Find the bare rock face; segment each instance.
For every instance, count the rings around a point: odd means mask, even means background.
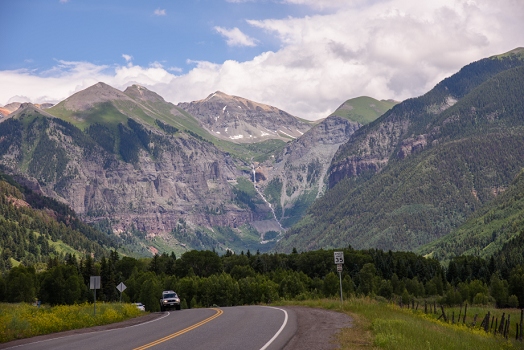
[[[383,167],[387,165],[390,157],[395,148],[407,131],[409,126],[409,121],[404,119],[400,120],[391,116],[390,120],[385,121],[366,133],[360,139],[352,140],[342,146],[335,155],[329,171],[329,187],[332,187],[341,180],[346,177],[352,177],[359,176],[364,173],[375,173],[380,171]],[[344,157],[336,156],[350,149],[352,152]]]
[[[283,223],[287,227],[294,223],[305,211],[312,202],[326,190],[326,175],[333,157],[340,145],[348,141],[355,131],[359,129],[359,124],[337,116],[331,116],[324,120],[298,139],[290,143],[275,160],[272,167],[261,165],[256,168],[257,179],[258,185],[267,193],[277,185],[281,188],[278,198],[273,198],[273,202],[279,211],[275,214]]]
[[[44,194],[65,202],[88,221],[96,221],[109,218],[116,232],[135,229],[152,234],[172,231],[181,218],[190,225],[236,227],[257,219],[249,209],[239,208],[233,201],[234,197],[231,184],[241,175],[230,158],[209,143],[200,141],[186,134],[166,135],[155,129],[150,130],[151,141],[147,148],[140,148],[137,162],[125,162],[117,156],[106,151],[78,129],[68,123],[40,115],[25,127],[22,121],[24,117],[21,113],[18,118],[8,120],[2,124],[4,132],[0,129],[0,163],[16,174],[32,179]],[[25,146],[33,150],[31,154],[24,152]],[[21,164],[28,164],[25,169]],[[25,144],[19,140],[27,140]]]
[[[231,96],[218,91],[204,99],[188,103],[178,103],[179,107],[196,117],[209,132],[218,138],[240,143],[249,143],[258,142],[269,139],[277,139],[288,140],[298,138],[311,128],[310,124],[295,117],[277,108],[235,96]]]

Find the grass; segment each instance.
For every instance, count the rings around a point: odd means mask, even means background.
[[[338,109],[332,114],[357,122],[364,125],[373,121],[393,107],[397,103],[390,101],[380,101],[370,97],[364,96],[359,97],[348,100]]]
[[[96,316],[94,316],[94,309],[93,304],[89,304],[54,306],[55,307],[45,306],[37,307],[26,303],[16,304],[12,304],[0,303],[0,343],[51,333],[114,323],[139,316],[143,313],[137,309],[135,305],[118,303],[97,303]]]
[[[516,315],[511,317],[513,327],[510,339],[506,340],[501,336],[486,333],[478,327],[483,317],[488,310],[500,315],[509,310],[497,310],[493,308],[474,308],[468,309],[467,324],[472,321],[474,313],[478,313],[477,326],[473,328],[462,324],[455,324],[445,323],[437,320],[438,315],[426,314],[422,311],[417,311],[402,309],[398,306],[368,298],[351,298],[342,304],[337,300],[327,299],[285,303],[289,304],[321,308],[344,312],[352,317],[354,322],[353,327],[340,330],[337,336],[341,349],[398,349],[402,350],[441,349],[473,349],[477,350],[508,349],[524,349],[524,344],[514,340],[515,336],[515,322],[520,319],[520,310],[511,310]],[[458,308],[454,311],[458,317]],[[452,309],[446,311],[451,313]]]

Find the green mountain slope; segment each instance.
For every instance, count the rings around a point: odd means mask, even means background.
[[[46,263],[50,257],[62,257],[66,254],[74,254],[80,258],[92,253],[97,257],[108,255],[110,247],[115,249],[118,241],[115,236],[109,236],[83,223],[69,207],[50,198],[41,195],[25,187],[20,185],[7,175],[0,173],[0,272],[22,262],[27,266],[39,263]]]
[[[331,166],[330,183],[331,189],[311,207],[306,217],[287,233],[276,249],[313,249],[349,245],[358,248],[375,248],[401,250],[413,250],[447,234],[465,222],[466,218],[494,198],[497,192],[507,187],[524,166],[524,63],[517,54],[502,58],[485,59],[467,66],[458,73],[440,83],[431,91],[420,98],[408,100],[396,106],[382,117],[358,130],[353,138],[340,148]]]
[[[363,125],[367,124],[375,120],[398,103],[391,100],[377,100],[373,98],[365,96],[350,99],[345,102],[334,112],[331,115],[339,116]]]
[[[521,233],[524,226],[524,175],[522,171],[510,186],[493,201],[489,203],[477,212],[466,222],[457,229],[442,238],[420,248],[419,252],[433,257],[443,261],[449,260],[455,256],[464,255],[473,255],[487,258],[499,251],[506,243]]]
[[[197,119],[179,107],[167,102],[159,95],[143,87],[136,85],[131,86],[122,92],[104,83],[98,83],[73,95],[51,108],[45,111],[49,114],[64,120],[83,130],[94,128],[91,132],[98,132],[100,124],[106,129],[103,133],[110,137],[109,133],[114,134],[118,133],[118,125],[127,123],[129,118],[141,124],[171,133],[178,132],[187,134],[204,141],[210,142],[223,151],[245,161],[255,158],[265,159],[283,148],[287,144],[280,140],[268,140],[248,146],[241,145],[220,139],[211,134],[202,127]]]

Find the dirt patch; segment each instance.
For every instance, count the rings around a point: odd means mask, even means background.
[[[352,327],[353,323],[351,317],[343,313],[328,310],[294,306],[284,308],[291,309],[296,313],[297,319],[297,332],[283,349],[286,350],[308,350],[312,349],[319,350],[339,349],[340,347],[337,342],[336,335],[342,329]]]

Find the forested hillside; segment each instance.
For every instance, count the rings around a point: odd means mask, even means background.
[[[74,255],[81,257],[92,254],[96,257],[102,257],[109,253],[109,248],[116,248],[117,242],[114,236],[109,236],[83,223],[69,207],[54,200],[39,194],[25,187],[21,186],[8,176],[0,173],[0,272],[20,263],[26,266],[45,264],[52,256],[63,260],[66,254]]]
[[[524,67],[519,55],[507,59],[491,58],[467,66],[454,76],[445,80],[424,96],[401,103],[376,121],[358,130],[350,141],[340,148],[333,163],[330,182],[334,187],[312,206],[305,218],[287,232],[279,247],[288,251],[293,247],[308,249],[350,244],[358,248],[375,248],[399,250],[413,250],[445,235],[457,228],[472,214],[494,198],[507,187],[524,166]]]
[[[504,251],[517,251],[520,255],[520,263],[524,263],[522,256],[524,250],[517,237],[522,235],[524,224],[524,172],[520,172],[516,179],[512,182],[510,186],[493,201],[474,214],[468,221],[448,235],[421,248],[420,253],[429,255],[444,262],[455,256],[464,255],[473,255],[487,258],[495,254],[513,255],[513,253],[502,253],[498,251],[504,246]],[[508,244],[509,241],[514,243]]]

